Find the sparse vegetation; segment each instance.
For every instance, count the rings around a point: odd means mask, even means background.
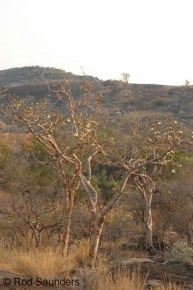
[[[131,112],[131,121],[124,113],[124,108],[117,108],[115,113],[107,111],[101,104],[101,96],[95,96],[96,88],[92,89],[91,83],[85,78],[80,82],[81,88],[75,89],[68,80],[56,87],[56,83],[50,84],[50,94],[56,94],[55,103],[42,100],[33,103],[14,97],[2,109],[5,125],[0,136],[0,227],[1,236],[0,266],[4,271],[16,273],[23,276],[50,278],[60,277],[61,273],[67,278],[75,271],[80,280],[84,282],[84,289],[146,289],[149,280],[148,271],[140,273],[131,270],[114,272],[112,265],[124,263],[123,260],[130,259],[129,264],[136,259],[149,263],[152,254],[157,259],[168,259],[192,264],[193,249],[192,202],[193,197],[191,177],[192,173],[192,134],[188,127],[169,116],[152,116],[151,123],[149,116],[138,117],[138,113]],[[106,81],[105,88],[111,87],[115,95],[118,91],[124,93],[120,97],[126,98],[127,89],[131,96],[131,85],[127,86],[128,78],[123,81]],[[162,280],[158,289],[178,289],[173,282],[178,281],[174,279],[166,286]],[[146,97],[140,92],[141,104],[142,108]],[[73,90],[80,94],[78,98],[73,96]],[[158,101],[165,105],[164,98],[159,97]],[[116,100],[112,95],[112,105]],[[12,128],[10,133],[3,131]],[[152,103],[157,107],[161,104]],[[14,120],[14,125],[9,126]],[[60,104],[60,110],[56,107]]]

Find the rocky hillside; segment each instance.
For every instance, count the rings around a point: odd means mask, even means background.
[[[112,80],[102,81],[96,78],[89,76],[78,76],[60,69],[37,67],[32,67],[16,68],[0,71],[1,102],[5,101],[10,95],[16,95],[26,99],[36,101],[45,97],[52,103],[57,104],[55,96],[49,91],[47,83],[52,86],[54,86],[65,79],[70,80],[73,94],[78,97],[80,93],[80,85],[84,78],[85,78],[91,82],[94,92],[100,94],[102,99],[102,103],[109,111],[112,116],[123,115],[130,118],[134,118],[136,114],[139,115],[143,118],[148,118],[165,114],[170,114],[186,123],[193,121],[193,86],[169,86],[146,84],[129,84],[116,80]]]

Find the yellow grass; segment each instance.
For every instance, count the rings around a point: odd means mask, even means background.
[[[88,258],[88,240],[81,243],[80,247],[71,251],[67,257],[62,257],[60,253],[51,248],[36,249],[32,249],[28,251],[24,250],[18,250],[6,251],[0,244],[0,269],[9,272],[19,275],[22,277],[39,277],[49,279],[59,277],[59,276],[67,278],[69,277],[69,271],[75,268],[80,268],[80,274],[79,278],[81,282],[82,287],[81,290],[101,290],[105,289],[112,290],[145,290],[145,279],[142,279],[137,273],[132,275],[123,273],[118,271],[113,277],[109,272],[108,261],[104,258],[100,257],[95,268],[91,268],[87,266]],[[170,284],[161,284],[156,290],[180,290],[177,286]],[[75,288],[79,290],[79,286]]]
[[[85,274],[86,281],[84,290],[101,290],[105,289],[112,290],[145,290],[147,289],[146,284],[146,278],[142,279],[137,273],[129,274],[130,273],[127,274],[120,272],[113,276],[109,274],[107,270],[103,264],[102,268],[101,265],[96,268],[94,273],[93,271],[92,275],[90,275],[90,273]],[[182,288],[180,288],[175,285],[171,283],[160,283],[160,285],[155,289],[158,290],[179,290]]]
[[[81,264],[81,265],[85,264],[88,257],[88,241],[83,241],[78,248],[73,249],[66,257],[63,257],[60,252],[53,249],[54,248],[49,247],[38,249],[34,249],[26,250],[22,249],[6,250],[0,244],[0,269],[11,272],[32,277],[51,278],[66,274],[67,272]]]
[[[75,267],[76,263],[74,258],[72,255],[65,258],[58,254],[50,248],[48,249],[43,249],[31,251],[16,251],[18,250],[11,251],[7,255],[5,262],[4,263],[1,257],[1,267],[5,270],[25,276],[34,277],[51,278],[59,276],[61,273],[66,272]],[[5,254],[4,257],[5,260]]]

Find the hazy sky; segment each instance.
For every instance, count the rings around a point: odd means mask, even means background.
[[[15,67],[36,65],[60,68],[81,75],[81,65],[86,73],[105,79],[120,79],[123,72],[131,74],[130,82],[139,83],[183,84],[187,78],[193,84],[193,0],[0,0],[0,70]]]

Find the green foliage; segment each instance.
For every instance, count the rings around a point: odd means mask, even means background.
[[[193,156],[192,156],[185,150],[181,149],[177,149],[174,153],[173,159],[175,163],[180,164],[188,164],[193,162]]]
[[[169,180],[168,181],[173,178],[173,177],[179,168],[180,167],[190,164],[193,162],[193,157],[191,157],[191,153],[184,149],[176,149],[175,151],[171,150],[167,156],[167,160],[171,162],[168,163],[168,166],[164,169],[162,178],[163,177],[165,180]]]
[[[104,201],[105,202],[111,199],[118,185],[118,183],[115,176],[116,170],[115,168],[109,167],[103,165],[99,165],[101,166],[97,166],[94,170],[94,173],[92,177],[92,183],[95,187],[100,192],[101,196]]]
[[[46,161],[49,157],[49,155],[45,148],[44,143],[43,145],[40,141],[36,140],[33,140],[31,146],[31,150],[36,157],[39,157],[37,158],[41,161]]]
[[[49,166],[50,165],[45,165],[31,164],[30,169],[30,173],[31,173],[34,180],[37,185],[46,186],[44,185],[49,185],[51,180],[53,180],[56,175],[56,172],[53,167]]]
[[[54,167],[52,166],[51,159],[48,152],[46,150],[44,145],[40,142],[36,140],[33,140],[28,149],[31,155],[29,168],[32,175],[35,180],[36,184],[41,185],[48,185],[52,179],[53,180],[56,177],[57,173]]]

